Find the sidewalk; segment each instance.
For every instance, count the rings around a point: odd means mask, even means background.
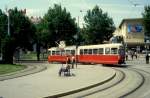
[[[150,65],[150,64],[146,64],[146,62],[145,55],[141,55],[136,59],[135,57],[132,61],[131,56],[126,62],[127,66],[129,63],[129,65],[133,65],[136,66],[137,65],[146,66]]]
[[[115,76],[115,71],[112,69],[105,67],[104,67],[97,65],[78,65],[78,68],[76,69],[71,69],[71,72],[76,75],[75,76],[65,77],[64,76],[60,77],[58,75],[58,71],[61,65],[62,64],[55,64],[41,63],[37,63],[44,66],[47,66],[47,70],[45,70],[41,72],[25,76],[8,80],[2,81],[0,81],[0,97],[5,98],[41,98],[45,97],[52,96],[65,93],[72,93],[75,91],[81,90],[97,84],[105,82]]]

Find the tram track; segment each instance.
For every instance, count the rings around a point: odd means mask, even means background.
[[[150,81],[149,83],[150,80],[149,75],[150,77],[150,72],[146,71],[143,69],[133,67],[130,69],[132,69],[141,73],[143,76],[145,80],[143,84],[140,88],[141,89],[137,89],[136,92],[131,93],[128,97],[127,95],[126,98],[134,98],[138,96],[138,98],[149,98],[150,96],[150,89],[149,91],[150,85]],[[149,68],[150,68],[150,67],[149,66]]]
[[[140,75],[142,79],[140,80],[142,80],[141,83],[142,84],[139,84],[136,88],[129,92],[119,97],[122,98],[126,97],[134,92],[144,84],[145,80],[145,79],[144,75],[137,70],[134,69],[136,68],[129,68],[130,70],[134,70],[136,72]]]
[[[120,82],[121,83],[117,85],[112,87],[112,88],[106,90],[92,95],[91,96],[87,96],[87,98],[98,98],[96,97],[105,98],[121,98],[125,97],[130,94],[137,90],[140,86],[141,88],[141,84],[142,86],[144,82],[144,78],[143,75],[138,72],[131,69],[127,69],[129,68],[125,69],[119,69],[122,70],[125,74],[126,75],[124,81]]]
[[[139,72],[132,69],[124,68],[125,69],[119,68],[112,68],[116,70],[116,76],[112,80],[105,83],[101,85],[99,85],[96,87],[80,92],[70,95],[62,97],[63,98],[120,98],[125,97],[129,95],[135,91],[142,86],[145,80],[145,77]]]
[[[98,85],[97,86],[83,91],[69,95],[61,97],[62,98],[80,98],[92,95],[93,94],[97,93],[110,88],[116,85],[125,79],[125,73],[124,72],[117,69],[113,69],[116,70],[116,74],[114,78],[109,81],[106,82],[102,84]]]

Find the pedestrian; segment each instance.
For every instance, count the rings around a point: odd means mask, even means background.
[[[68,71],[68,75],[70,75],[70,67],[71,61],[69,56],[67,56],[66,61],[66,68]]]
[[[149,56],[147,52],[146,57],[146,64],[149,64]]]
[[[137,60],[137,52],[134,52],[134,55]]]
[[[131,50],[131,57],[133,61],[134,54],[133,50],[132,52]]]
[[[70,65],[71,63],[70,57],[68,56],[67,55],[66,61],[66,65]]]
[[[75,57],[76,56],[72,55],[71,60],[72,70],[74,67],[75,61]]]

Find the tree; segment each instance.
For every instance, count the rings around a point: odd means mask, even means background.
[[[75,40],[74,42],[73,36],[76,34],[77,30],[77,25],[75,23],[75,19],[72,18],[69,12],[66,11],[66,8],[62,9],[61,5],[59,5],[55,4],[53,9],[52,7],[51,9],[51,6],[46,14],[45,14],[43,19],[42,22],[46,23],[48,27],[45,28],[49,30],[47,30],[49,34],[46,34],[49,36],[46,36],[50,39],[48,39],[49,43],[51,46],[55,46],[56,45],[55,43],[57,40],[57,42],[62,40],[66,41],[66,43],[67,45],[74,44]]]
[[[90,41],[87,43],[92,44],[104,43],[102,42],[106,40],[108,41],[112,36],[112,34],[115,29],[114,23],[112,19],[112,18],[109,17],[108,14],[103,12],[102,9],[101,9],[97,6],[95,6],[92,10],[88,10],[86,16],[84,16],[86,30],[88,34],[88,36],[86,40]]]
[[[78,40],[77,41],[79,45],[85,45],[90,44],[90,40],[88,40],[89,38],[87,29],[84,27],[82,29],[81,27],[78,35]]]
[[[36,46],[37,58],[38,62],[40,59],[40,55],[41,51],[40,50],[41,46],[45,47],[47,50],[48,46],[48,41],[49,37],[48,39],[49,36],[48,33],[49,35],[48,30],[47,26],[48,28],[47,23],[46,25],[43,21],[41,22],[40,23],[35,25],[36,27],[36,34],[34,35],[36,35],[34,39],[35,39]]]
[[[3,57],[3,61],[6,63],[13,63],[13,55],[17,47],[24,48],[24,49],[26,48],[31,49],[32,47],[33,38],[35,30],[35,29],[34,25],[30,22],[29,18],[24,15],[26,14],[22,11],[20,11],[17,8],[11,9],[8,11],[10,19],[10,35],[4,34],[7,30],[5,27],[6,30],[2,31],[3,39],[2,37],[3,41],[3,45],[2,49]],[[7,20],[8,22],[7,18],[5,19],[6,23],[3,24],[7,24]],[[4,25],[3,25],[4,27],[6,26]]]
[[[145,34],[146,36],[150,36],[150,5],[144,7],[144,12],[142,13],[144,20],[145,30]]]
[[[2,53],[3,39],[6,34],[7,27],[6,23],[7,23],[6,19],[7,21],[7,17],[5,13],[4,14],[0,8],[0,53]]]

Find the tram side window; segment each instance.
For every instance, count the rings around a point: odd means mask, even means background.
[[[110,54],[110,48],[105,48],[105,54]]]
[[[83,49],[80,49],[80,55],[84,54],[83,53]]]
[[[75,55],[75,50],[71,50],[71,54],[74,55]]]
[[[84,54],[88,54],[88,49],[84,49]]]
[[[118,53],[117,50],[119,49],[115,48],[111,48],[111,54],[117,54]]]
[[[49,51],[49,55],[51,55],[51,51]]]
[[[65,55],[65,50],[61,50],[60,53],[61,55]]]
[[[103,48],[99,48],[99,54],[103,54],[103,50],[104,52]]]
[[[70,55],[70,50],[66,50],[66,55]]]
[[[60,55],[60,51],[56,51],[56,55]]]
[[[125,55],[125,53],[124,49],[119,49],[119,54],[123,56]]]
[[[55,55],[55,51],[52,51],[52,55]]]
[[[89,49],[88,54],[92,54],[92,49]]]
[[[98,54],[98,49],[93,49],[93,54]]]

